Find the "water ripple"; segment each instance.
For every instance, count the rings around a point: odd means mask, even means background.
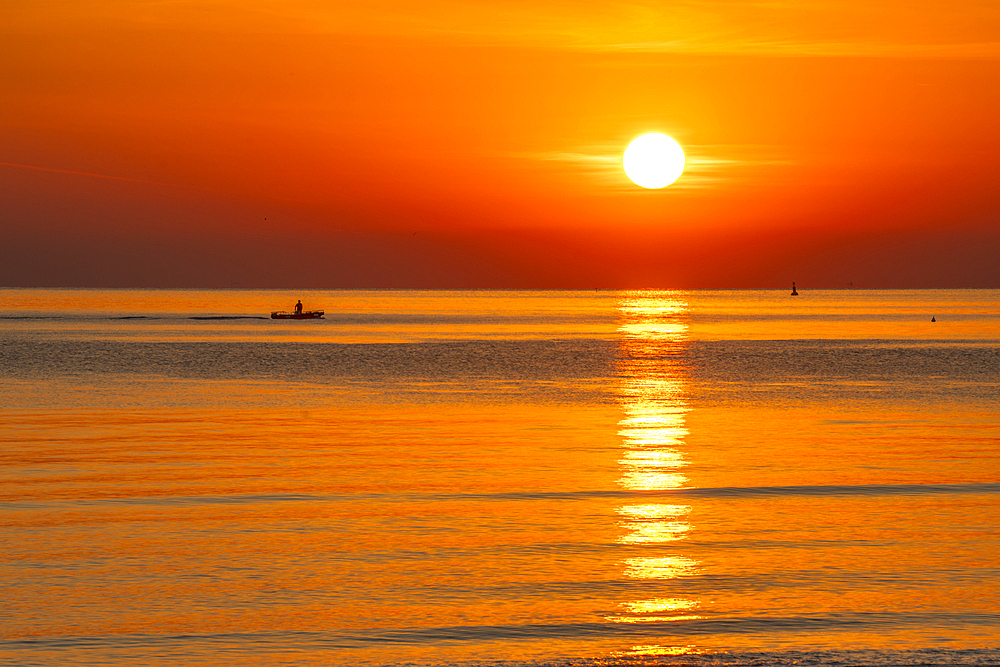
[[[237,505],[266,503],[383,502],[401,502],[406,503],[463,501],[578,501],[596,499],[620,499],[624,500],[686,497],[717,499],[739,499],[797,497],[866,497],[968,495],[990,495],[1000,493],[1000,483],[960,483],[952,484],[809,485],[789,486],[693,488],[653,490],[526,491],[522,492],[430,494],[400,493],[333,493],[323,494],[289,493],[188,496],[79,498],[60,501],[18,501],[0,502],[0,508],[8,510],[29,510],[72,505]]]

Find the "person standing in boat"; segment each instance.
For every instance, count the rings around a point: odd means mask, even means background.
[[[300,299],[298,301],[294,308],[294,313],[297,314],[301,314],[303,309],[303,305]]]

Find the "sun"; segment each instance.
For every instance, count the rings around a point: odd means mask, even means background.
[[[646,133],[632,140],[624,152],[622,160],[624,170],[629,179],[643,188],[654,189],[662,188],[676,181],[684,170],[685,164],[685,155],[680,145],[669,136],[659,133]]]

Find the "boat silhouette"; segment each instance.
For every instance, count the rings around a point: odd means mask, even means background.
[[[308,319],[323,318],[325,311],[321,310],[317,310],[315,311],[305,311],[297,313],[285,311],[271,311],[271,319]]]

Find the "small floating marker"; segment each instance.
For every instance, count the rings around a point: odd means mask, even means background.
[[[798,291],[797,293],[795,282],[793,282],[792,290],[791,294],[792,296],[796,296],[798,295]]]
[[[931,322],[936,322],[936,320],[934,316],[932,316]]]

